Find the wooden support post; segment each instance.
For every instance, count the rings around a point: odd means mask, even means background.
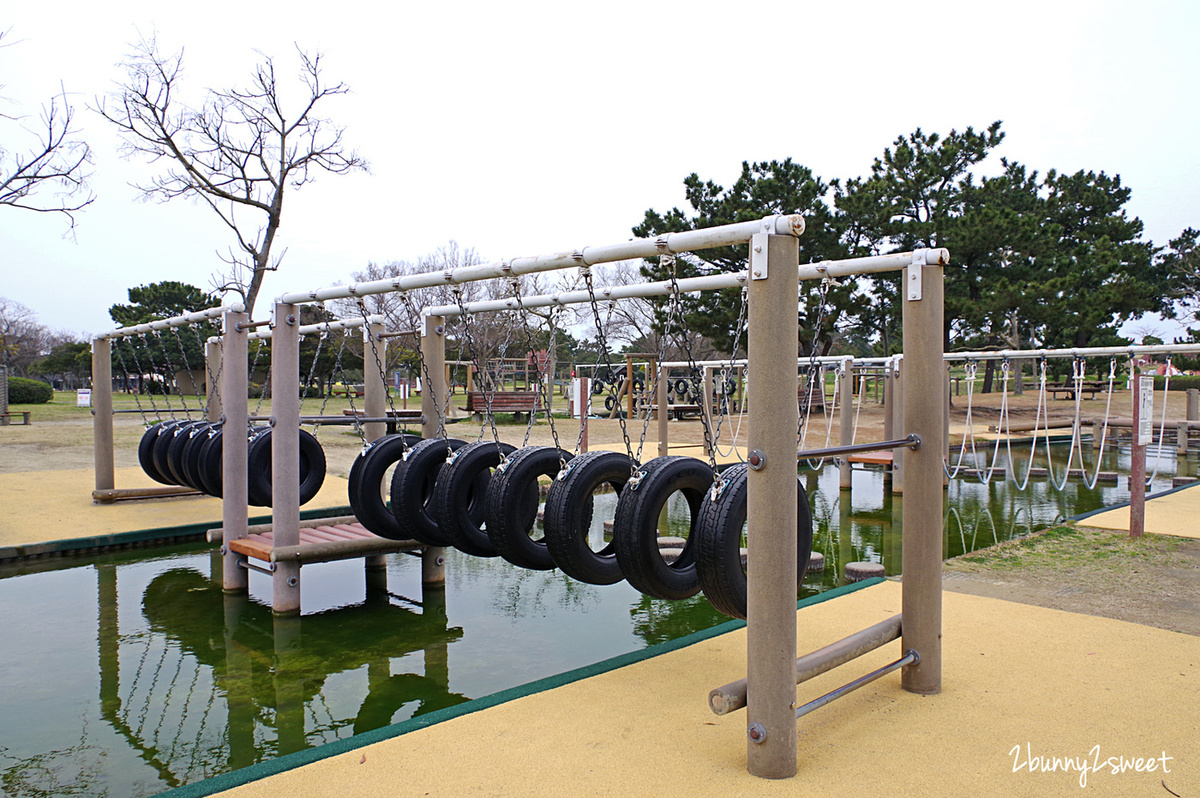
[[[942,656],[943,468],[943,355],[943,268],[939,265],[930,266],[914,265],[907,268],[903,285],[908,286],[912,269],[921,269],[919,298],[902,298],[903,310],[903,435],[917,434],[921,440],[920,447],[905,453],[904,472],[902,578],[903,650],[917,650],[920,662],[903,667],[901,683],[904,689],[919,694],[939,694],[942,686]]]
[[[115,471],[113,443],[112,381],[111,358],[112,341],[108,338],[99,338],[92,341],[92,394],[94,467],[95,487],[97,491],[114,489],[115,485]]]
[[[248,522],[247,430],[248,402],[248,332],[238,326],[249,322],[248,313],[227,312],[224,317],[221,375],[221,389],[225,417],[222,429],[222,522],[223,590],[227,593],[245,592],[248,588],[248,572],[244,566],[247,557],[231,550],[229,542],[246,537]]]
[[[271,372],[272,424],[271,447],[273,549],[300,544],[299,491],[300,474],[299,459],[299,309],[296,305],[276,303],[271,351]],[[272,610],[277,614],[300,614],[300,564],[294,561],[277,561],[273,574]]]
[[[1131,364],[1132,412],[1131,469],[1129,480],[1130,506],[1130,537],[1140,537],[1144,534],[1145,520],[1146,455],[1146,448],[1153,440],[1153,380],[1143,380],[1140,372],[1144,361],[1136,358]]]
[[[220,339],[206,342],[205,352],[206,368],[206,389],[207,393],[206,412],[206,420],[212,423],[218,423],[223,412],[220,386],[217,382],[218,377],[221,373],[221,363],[222,355]]]
[[[369,418],[381,418],[386,416],[388,388],[384,376],[386,365],[387,339],[379,337],[384,331],[384,324],[373,322],[363,326],[364,346],[364,415]],[[364,434],[366,441],[371,442],[384,436],[386,432],[386,423],[369,423],[364,425]],[[374,362],[376,352],[378,356],[378,362]]]
[[[1177,455],[1185,456],[1188,448],[1189,427],[1185,420],[1177,423],[1176,428],[1176,443]]]
[[[760,233],[751,240],[751,263],[764,265],[765,278],[749,280],[749,360],[761,366],[754,372],[755,398],[749,409],[749,461],[753,464],[748,479],[748,658],[748,771],[763,778],[790,778],[797,769],[795,697],[797,546],[795,533],[797,473],[795,430],[798,426],[795,368],[798,323],[796,304],[798,281],[798,240],[793,237]]]
[[[854,399],[853,382],[853,365],[854,361],[852,357],[845,357],[842,362],[842,371],[838,387],[840,396],[839,441],[840,445],[849,445],[853,443],[854,432],[853,403]],[[849,458],[844,457],[839,467],[839,489],[848,490],[852,487],[852,472]]]
[[[1200,389],[1192,388],[1187,390],[1186,397],[1186,420],[1191,421],[1200,420]]]
[[[448,412],[448,381],[445,377],[445,318],[440,316],[426,316],[421,339],[422,357],[428,379],[422,394],[422,411],[424,418],[421,435],[425,438],[435,438],[439,433],[439,413]],[[444,547],[426,547],[422,554],[422,585],[441,585],[445,584]]]

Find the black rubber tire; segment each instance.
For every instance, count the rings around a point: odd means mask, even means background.
[[[719,498],[714,502],[710,493],[706,494],[695,531],[697,570],[705,596],[718,611],[731,617],[745,619],[747,612],[747,579],[741,563],[740,550],[741,532],[747,516],[748,481],[746,464],[736,464],[721,474],[725,486]],[[797,590],[802,583],[812,548],[812,522],[809,504],[802,480],[797,477]]]
[[[187,487],[194,487],[198,491],[203,492],[204,488],[200,484],[200,479],[197,473],[197,464],[200,448],[208,437],[209,432],[215,427],[209,421],[199,424],[187,431],[187,436],[179,450],[178,463],[175,467]],[[171,456],[175,456],[174,451]]]
[[[565,574],[585,583],[600,585],[617,583],[624,578],[615,556],[615,543],[610,543],[599,551],[591,549],[588,539],[593,513],[593,492],[602,485],[607,483],[619,494],[628,480],[635,462],[624,453],[599,450],[578,455],[570,464],[564,477],[561,473],[551,486],[547,499],[544,516],[545,542],[554,562]]]
[[[147,428],[138,445],[138,460],[145,473],[155,481],[165,484],[170,484],[169,479],[162,474],[154,463],[153,457],[154,445],[158,435],[178,422],[174,421],[164,422],[160,421]]]
[[[543,537],[534,538],[539,500],[538,478],[542,476],[556,477],[564,460],[568,462],[574,458],[572,454],[550,446],[535,446],[521,449],[508,457],[501,467],[493,472],[485,500],[485,527],[492,546],[502,558],[515,565],[533,570],[550,570],[556,567]]]
[[[675,395],[682,397],[687,395],[689,391],[689,385],[688,380],[681,378],[674,381]]]
[[[274,431],[268,429],[250,441],[248,453],[248,469],[249,505],[270,507],[272,503],[272,454],[271,439]],[[299,505],[305,504],[313,499],[322,485],[326,472],[326,459],[322,448],[316,438],[303,429],[297,429],[299,460]]]
[[[435,485],[433,498],[442,533],[454,547],[467,554],[480,557],[496,557],[498,553],[486,530],[486,499],[493,469],[517,449],[510,444],[481,440],[459,448],[440,470]]]
[[[272,431],[270,428],[260,428],[256,431],[252,431],[247,450],[248,504],[252,506],[265,507],[271,506],[271,447],[270,443]]]
[[[605,410],[612,411],[617,404],[617,400],[615,396],[610,395],[605,398]]]
[[[701,586],[696,567],[695,530],[700,509],[713,480],[711,467],[699,459],[682,456],[662,456],[649,461],[640,468],[636,487],[628,486],[621,493],[617,504],[613,527],[617,558],[621,571],[629,583],[645,595],[664,600],[683,600],[700,592]],[[677,558],[669,565],[660,554],[658,526],[660,515],[670,496],[678,491],[684,495],[690,509],[690,521],[686,544]]]
[[[214,427],[199,448],[197,472],[198,480],[204,492],[217,498],[221,498],[223,493],[223,449],[222,445],[223,433],[223,427]]]
[[[645,388],[645,381],[641,376],[635,375],[633,379],[633,390],[638,391],[643,391]]]
[[[441,530],[433,500],[437,477],[448,455],[448,450],[453,451],[467,444],[462,439],[424,439],[410,450],[408,456],[397,465],[390,487],[391,509],[397,521],[403,539],[414,539],[428,546],[445,547],[451,545]]]
[[[405,539],[390,506],[383,498],[384,482],[388,469],[402,460],[406,451],[422,441],[418,435],[396,434],[382,437],[367,445],[354,460],[349,473],[348,498],[353,513],[361,524],[370,531],[379,536],[395,540]],[[390,494],[390,483],[387,487]]]
[[[155,465],[163,476],[173,485],[184,485],[182,477],[176,470],[176,465],[172,459],[172,450],[178,451],[177,442],[180,447],[186,440],[186,433],[197,424],[202,422],[190,421],[183,421],[160,433],[155,441],[153,455]]]
[[[593,395],[602,395],[606,390],[606,383],[601,379],[593,379],[591,383],[591,391]]]

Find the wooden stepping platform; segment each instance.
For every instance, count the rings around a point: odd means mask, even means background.
[[[289,560],[304,563],[322,562],[424,548],[422,544],[414,540],[400,541],[380,537],[369,531],[359,523],[353,522],[300,528],[300,544],[275,548],[272,531],[253,532],[245,538],[231,541],[229,545],[232,551],[259,560],[269,562]]]
[[[851,455],[847,458],[848,462],[869,465],[883,466],[889,468],[893,465],[893,451],[878,451]]]

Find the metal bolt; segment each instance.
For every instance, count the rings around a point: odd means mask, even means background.
[[[762,271],[758,269],[754,269],[753,276],[757,278],[762,276]]]
[[[767,733],[764,727],[758,723],[752,723],[748,729],[748,736],[751,741],[757,744],[764,742],[767,736]]]
[[[285,319],[287,324],[290,326],[295,326],[297,323],[297,318],[295,314],[288,314]]]
[[[444,565],[445,561],[445,557],[443,556],[439,556],[435,559],[437,567],[438,566],[440,566]]]
[[[435,334],[439,335],[443,335],[445,331],[445,327],[442,325],[437,325],[434,329]]]
[[[288,587],[295,587],[298,583],[298,577],[294,576],[290,576],[287,580]]]
[[[766,455],[760,450],[755,449],[750,452],[748,459],[748,464],[751,469],[758,471],[765,467],[766,461]]]
[[[755,252],[759,252],[760,254],[763,250],[761,245],[755,245],[753,249],[754,249]]]

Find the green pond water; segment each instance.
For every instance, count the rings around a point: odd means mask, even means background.
[[[677,603],[647,599],[625,584],[587,586],[555,572],[531,572],[497,561],[448,552],[445,590],[421,590],[419,558],[390,554],[385,571],[367,575],[358,560],[316,565],[304,569],[303,618],[276,619],[269,610],[269,579],[252,573],[249,597],[225,597],[219,587],[220,560],[211,549],[200,545],[166,550],[115,553],[83,559],[32,562],[0,572],[0,792],[7,796],[142,796],[316,746],[702,630],[725,621],[701,596]],[[826,569],[806,577],[801,597],[837,586],[844,562],[881,560],[890,574],[899,570],[901,498],[886,493],[882,473],[856,470],[852,491],[840,491],[834,466],[802,471],[813,506],[815,547],[826,556]],[[1118,484],[1088,489],[1076,478],[1061,490],[1036,477],[1022,492],[1005,480],[954,479],[947,490],[946,555],[952,556],[1128,499],[1123,476]],[[1177,459],[1172,452],[1162,456],[1152,491],[1169,488],[1172,475],[1196,473],[1197,460]],[[1101,469],[1128,473],[1128,450],[1107,453]],[[616,497],[597,496],[595,537]],[[686,528],[686,510],[680,501],[669,511],[676,535]],[[1018,471],[1028,462],[1028,449],[1013,451]]]

